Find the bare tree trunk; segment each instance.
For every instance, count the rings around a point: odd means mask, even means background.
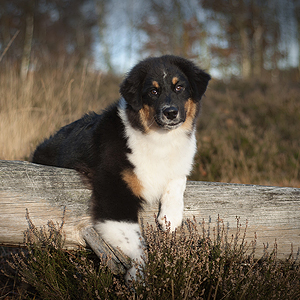
[[[298,24],[297,28],[298,26],[298,72],[300,77],[300,16],[297,20]],[[299,11],[300,9],[300,4],[299,6]]]
[[[3,40],[3,41],[6,46],[10,41],[11,37],[10,36],[10,31],[9,18],[5,16],[4,15],[1,19],[1,33]]]
[[[300,77],[300,1],[294,0],[294,10],[295,18],[297,23],[298,43],[298,72]]]
[[[105,14],[105,9],[106,1],[104,0],[95,0],[95,4],[97,17],[97,22],[99,35],[100,43],[103,49],[102,51],[105,63],[110,73],[113,69],[113,68],[111,60],[111,56],[109,46],[107,42],[105,41],[104,36],[104,32],[105,24],[104,20]]]
[[[258,77],[260,77],[262,76],[263,64],[263,50],[264,52],[263,45],[263,34],[264,30],[263,30],[262,26],[258,26],[255,30],[253,40],[254,38],[254,47],[253,70],[253,74]]]
[[[26,25],[24,43],[23,53],[22,58],[20,71],[20,75],[22,80],[26,79],[28,72],[29,68],[30,60],[32,45],[33,34],[34,24],[34,1],[31,1],[29,10],[26,17]]]
[[[244,27],[240,29],[241,45],[241,61],[242,73],[242,77],[245,79],[249,78],[251,74],[251,62],[250,45],[250,41],[246,31],[246,28]]]
[[[76,29],[76,38],[78,54],[77,67],[83,67],[85,63],[84,62],[86,57],[85,38],[82,28],[83,27],[82,22],[78,22],[78,25]]]

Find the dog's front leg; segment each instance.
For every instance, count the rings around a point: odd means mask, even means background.
[[[186,176],[179,178],[170,181],[161,199],[161,204],[158,219],[159,224],[162,226],[163,230],[166,230],[168,226],[167,226],[170,221],[170,229],[173,231],[182,224],[183,212],[184,205],[183,196],[185,190],[186,184]]]
[[[124,254],[128,256],[139,264],[144,265],[144,244],[139,225],[138,223],[121,221],[106,220],[102,222],[97,222],[94,226],[95,228],[105,241],[115,248],[119,248]],[[128,270],[124,280],[128,281],[132,279],[136,279],[136,274],[137,270],[134,265]]]

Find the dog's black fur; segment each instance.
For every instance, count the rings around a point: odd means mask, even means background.
[[[75,169],[85,176],[89,180],[93,190],[92,204],[91,213],[95,221],[99,221],[103,219],[122,220],[137,222],[138,211],[141,207],[142,199],[135,197],[120,176],[122,170],[129,168],[134,168],[125,155],[131,152],[126,143],[124,131],[124,127],[118,115],[118,107],[115,103],[100,115],[93,113],[85,115],[84,117],[62,128],[53,136],[46,140],[36,148],[31,162],[47,165]]]

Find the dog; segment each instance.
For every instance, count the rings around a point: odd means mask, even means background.
[[[169,223],[171,231],[182,224],[184,203],[183,198],[187,177],[191,171],[196,150],[196,120],[200,110],[200,101],[205,92],[211,76],[199,68],[191,61],[181,57],[169,55],[158,57],[151,57],[143,60],[133,67],[121,84],[120,89],[121,98],[99,115],[93,112],[70,124],[63,127],[55,134],[38,146],[34,152],[32,162],[41,164],[74,169],[83,174],[92,187],[91,214],[96,231],[113,247],[119,247],[126,255],[140,263],[144,261],[144,247],[138,220],[138,214],[144,203],[160,202],[160,209],[157,220],[164,231]],[[125,276],[127,280],[135,278],[136,268],[132,267]]]

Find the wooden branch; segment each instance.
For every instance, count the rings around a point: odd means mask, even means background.
[[[131,267],[130,259],[123,254],[119,251],[108,244],[101,238],[92,226],[87,226],[82,232],[83,237],[98,257],[103,261],[104,261],[111,271],[115,274],[125,274],[127,269]]]
[[[29,227],[25,215],[28,208],[32,221],[36,227],[43,226],[50,220],[60,223],[65,209],[65,218],[64,231],[66,235],[66,248],[74,248],[88,244],[99,256],[104,255],[112,260],[112,264],[117,265],[116,272],[124,272],[129,263],[127,259],[115,249],[107,248],[107,245],[92,228],[88,210],[91,193],[82,182],[81,178],[76,171],[67,169],[38,165],[26,162],[12,161],[0,161],[0,245],[23,245],[23,232]],[[236,217],[240,217],[240,223],[245,224],[248,219],[247,238],[252,241],[257,232],[257,255],[261,255],[265,245],[269,244],[271,248],[276,239],[278,246],[278,257],[282,258],[290,255],[292,243],[296,251],[300,245],[300,189],[293,188],[202,182],[188,182],[185,197],[184,218],[192,218],[194,215],[200,224],[205,219],[206,227],[211,229],[215,226],[219,216],[223,221],[226,228],[233,234],[236,230]],[[145,222],[154,223],[154,216],[157,212],[158,206],[146,206],[141,216]]]

